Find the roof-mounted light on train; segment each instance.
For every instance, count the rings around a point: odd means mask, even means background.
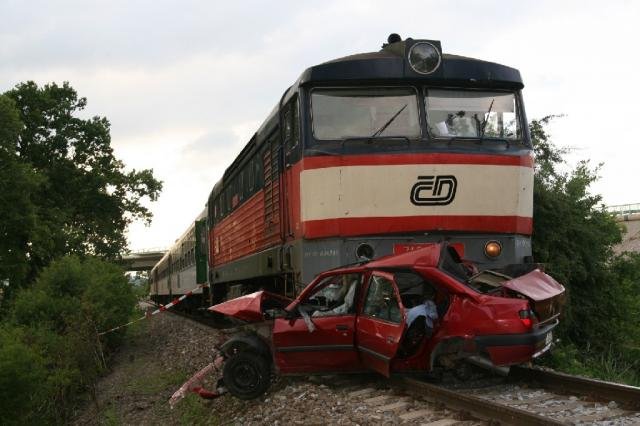
[[[426,75],[432,73],[437,70],[441,62],[441,56],[437,48],[432,43],[425,41],[421,41],[414,44],[410,49],[408,55],[408,60],[413,70],[418,73]]]
[[[501,255],[502,249],[502,245],[497,241],[489,241],[485,244],[484,251],[486,256],[490,258],[496,258]]]

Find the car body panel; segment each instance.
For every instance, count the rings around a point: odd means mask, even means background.
[[[558,304],[564,297],[564,288],[552,278],[538,270],[504,282],[502,286],[487,294],[478,292],[459,277],[455,277],[439,266],[447,254],[447,244],[431,244],[412,251],[379,259],[365,264],[332,270],[318,275],[295,300],[265,292],[258,292],[213,306],[210,310],[250,322],[265,321],[265,304],[277,305],[282,315],[273,321],[270,344],[275,365],[282,374],[358,371],[369,369],[389,377],[392,372],[429,371],[446,357],[455,360],[474,355],[484,356],[497,366],[509,365],[527,362],[549,349],[553,330],[557,326]],[[432,286],[436,293],[435,299],[439,318],[434,322],[433,335],[423,340],[414,352],[399,351],[406,328],[406,311],[394,273],[409,270],[421,277],[424,285]],[[309,303],[318,285],[320,289],[328,276],[362,273],[355,299],[355,312],[341,315],[325,316],[302,315]],[[364,309],[371,281],[376,275],[391,282],[398,309],[392,321]],[[546,316],[539,322],[524,322],[520,316],[521,311],[538,313],[542,307],[556,316]]]
[[[542,272],[538,268],[524,275],[502,283],[503,288],[504,287],[520,293],[537,302],[549,299],[557,296],[565,291],[564,287],[550,276]]]
[[[360,368],[360,361],[354,343],[356,315],[312,318],[316,329],[310,331],[303,318],[299,317],[293,319],[279,318],[274,321],[273,333],[274,359],[277,367],[283,374],[325,371],[342,371]]]
[[[276,305],[285,306],[292,300],[280,295],[264,291],[256,292],[223,302],[219,304],[211,306],[208,310],[239,319],[248,322],[259,322],[265,319],[263,314],[264,306],[266,301],[272,302]]]
[[[385,278],[393,283],[394,287],[394,296],[399,307],[400,311],[400,322],[396,323],[380,319],[373,316],[365,315],[362,310],[363,306],[360,307],[359,313],[356,324],[356,337],[357,347],[360,354],[363,365],[368,368],[378,372],[389,377],[391,361],[395,356],[398,350],[404,331],[405,315],[398,289],[392,274],[380,271],[373,271],[371,277],[377,276]],[[369,279],[369,284],[366,291],[368,292],[371,284]]]
[[[443,245],[440,243],[425,243],[421,248],[394,255],[385,256],[367,263],[367,269],[381,269],[390,267],[394,268],[405,267],[409,267],[413,268],[420,267],[435,267],[438,265]]]

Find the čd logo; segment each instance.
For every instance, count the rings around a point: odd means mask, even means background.
[[[457,186],[457,181],[454,175],[443,175],[441,176],[418,176],[418,182],[414,184],[411,190],[410,199],[414,205],[423,206],[448,205],[454,200]]]

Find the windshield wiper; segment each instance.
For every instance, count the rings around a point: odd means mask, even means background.
[[[488,123],[489,117],[492,109],[493,103],[494,105],[495,98],[492,98],[492,100],[489,108],[487,112],[487,116],[483,123],[479,142],[482,143],[483,141],[484,136],[487,123]]]
[[[505,145],[507,149],[509,149],[511,145],[511,143],[507,138],[503,137],[489,137],[488,139],[492,141],[503,142]],[[482,139],[477,143],[482,143]]]
[[[400,115],[408,105],[409,104],[406,104],[395,113],[383,126],[372,135],[371,134],[370,138],[374,138],[376,137],[386,130],[389,125]]]
[[[309,148],[305,150],[305,153],[316,154],[321,154],[331,156],[337,156],[341,155],[339,153],[323,150],[313,148]]]
[[[410,144],[410,139],[405,136],[376,136],[378,137],[370,136],[362,136],[358,137],[349,137],[342,139],[341,146],[344,150],[344,146],[346,142],[363,142],[367,144],[372,143],[374,139],[377,140],[394,140],[403,141],[407,144],[407,148]]]

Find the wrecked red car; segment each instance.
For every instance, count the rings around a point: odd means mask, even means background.
[[[412,252],[390,256],[359,265],[340,268],[320,274],[295,300],[261,291],[212,306],[209,310],[251,323],[222,346],[226,360],[223,370],[224,385],[234,396],[244,399],[256,398],[268,388],[272,369],[280,374],[353,372],[372,370],[387,376],[393,373],[433,371],[437,367],[455,367],[458,361],[474,356],[483,358],[495,366],[505,366],[528,362],[549,349],[564,299],[564,287],[537,268],[515,278],[492,271],[473,272],[473,267],[461,260],[454,248],[445,244],[433,244]]]

